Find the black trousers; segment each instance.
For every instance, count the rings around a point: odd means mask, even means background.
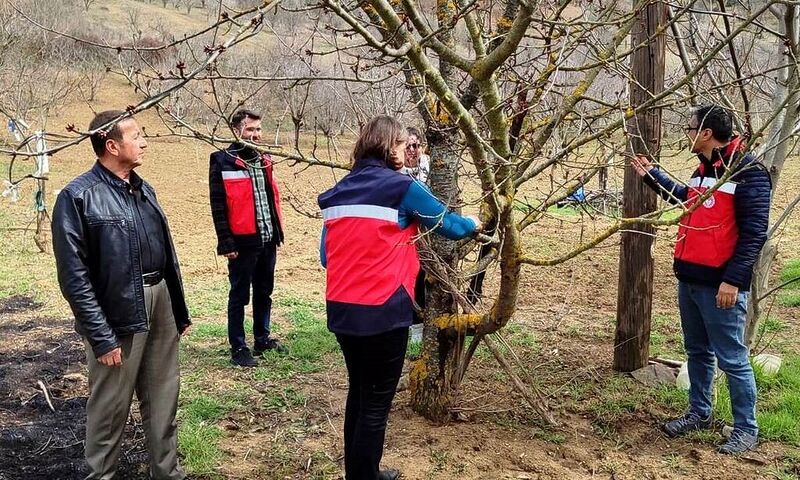
[[[256,346],[265,346],[270,334],[272,296],[274,284],[274,274],[276,262],[276,245],[271,242],[260,248],[246,249],[239,250],[237,258],[228,261],[230,287],[228,305],[228,334],[231,351],[235,352],[247,346],[246,337],[244,326],[245,306],[249,304],[251,285],[253,292],[253,324],[254,342]]]
[[[344,433],[345,470],[347,480],[376,480],[382,455],[388,416],[401,373],[408,341],[408,328],[405,327],[376,335],[363,337],[338,334],[336,336],[343,352],[348,372],[349,386],[345,412]]]

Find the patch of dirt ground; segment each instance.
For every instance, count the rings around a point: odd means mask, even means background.
[[[73,332],[71,320],[40,316],[36,302],[31,297],[15,296],[0,301],[0,333],[3,339],[3,348],[0,352],[0,480],[41,479],[77,480],[85,478],[86,473],[83,458],[83,441],[85,437],[85,406],[88,389],[85,367],[85,351],[79,336]],[[141,441],[142,435],[140,426],[132,424],[127,427],[117,478],[132,480],[142,478],[146,460]]]

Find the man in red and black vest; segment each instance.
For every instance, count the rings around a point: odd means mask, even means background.
[[[718,449],[722,453],[734,455],[757,447],[758,433],[755,410],[756,386],[748,349],[743,340],[746,320],[747,304],[753,266],[767,238],[771,192],[771,182],[768,172],[752,155],[744,153],[744,146],[740,138],[733,135],[731,114],[721,106],[707,105],[693,110],[685,131],[700,162],[686,186],[678,184],[640,155],[631,162],[638,174],[667,201],[690,208],[712,188],[713,192],[681,220],[674,252],[674,270],[679,282],[678,298],[690,379],[689,408],[684,416],[666,423],[662,428],[671,438],[695,430],[710,428],[712,424],[712,389],[716,363],[727,376],[734,422],[732,436]]]
[[[273,167],[270,156],[242,143],[235,142],[226,149],[213,153],[210,158],[209,186],[212,215],[218,240],[217,253],[228,259],[230,287],[228,306],[228,332],[232,364],[251,368],[258,364],[253,355],[260,356],[268,350],[286,353],[286,348],[277,340],[270,337],[270,320],[277,246],[284,240],[278,188],[273,176]],[[261,117],[250,110],[238,110],[231,119],[231,127],[242,141],[253,144],[261,141]],[[248,304],[251,284],[253,289],[253,318],[254,348],[252,354],[247,345],[244,328],[244,307]]]

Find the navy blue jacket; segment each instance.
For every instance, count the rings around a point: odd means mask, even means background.
[[[728,148],[716,152],[711,160],[699,154],[700,164],[692,176],[689,185],[679,185],[663,172],[653,168],[644,180],[666,200],[674,204],[687,202],[700,195],[720,178],[731,164],[736,169],[729,179],[703,204],[682,220],[675,252],[674,271],[678,279],[685,282],[717,287],[723,282],[737,287],[742,291],[749,291],[753,267],[767,238],[772,184],[770,177],[764,166],[748,153],[742,159],[737,138]],[[726,196],[731,197],[729,210],[725,208]]]

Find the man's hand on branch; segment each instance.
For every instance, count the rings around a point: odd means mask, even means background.
[[[634,169],[637,174],[642,177],[646,176],[649,171],[654,168],[653,164],[647,159],[647,157],[641,154],[636,154],[631,160],[631,165]]]

